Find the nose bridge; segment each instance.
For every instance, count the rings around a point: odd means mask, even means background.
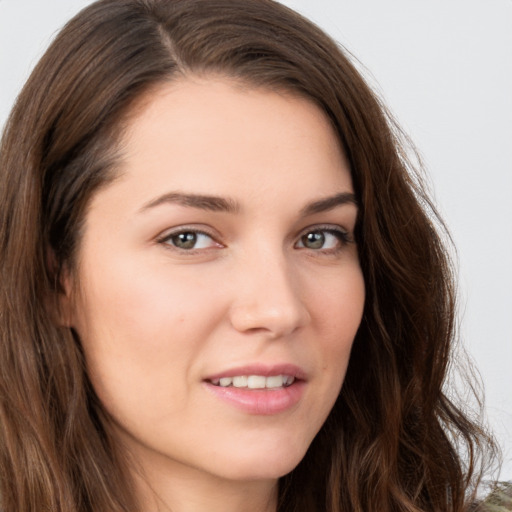
[[[236,270],[235,295],[231,311],[231,321],[234,328],[243,332],[264,332],[274,338],[287,335],[306,323],[309,318],[307,309],[300,296],[298,278],[292,264],[286,256],[282,248],[274,249],[268,246],[263,246],[241,258]]]

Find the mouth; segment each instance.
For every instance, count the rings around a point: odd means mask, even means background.
[[[307,386],[307,381],[305,372],[295,365],[288,364],[267,366],[258,364],[230,369],[216,375],[210,376],[203,381],[207,390],[223,402],[228,404],[245,413],[256,415],[276,415],[295,408],[301,400]]]
[[[239,375],[239,376],[215,378],[208,381],[210,383],[215,386],[226,388],[231,387],[242,389],[252,389],[256,390],[267,389],[277,389],[289,387],[296,381],[295,377],[291,375],[275,375],[271,376],[255,375]]]

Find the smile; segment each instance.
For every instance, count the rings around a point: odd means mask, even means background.
[[[240,375],[242,376],[226,377],[210,380],[213,385],[223,387],[230,387],[252,389],[275,389],[288,387],[294,383],[295,377],[287,375],[261,376],[263,375]]]

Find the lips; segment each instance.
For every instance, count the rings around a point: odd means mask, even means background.
[[[286,364],[268,366],[262,365],[252,365],[230,369],[218,374],[207,377],[204,381],[206,388],[218,398],[239,410],[246,413],[258,415],[271,415],[285,412],[297,404],[301,399],[306,383],[306,376],[304,371],[295,365]]]

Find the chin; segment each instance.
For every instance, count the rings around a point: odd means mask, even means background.
[[[282,447],[275,449],[265,449],[260,446],[253,450],[236,453],[224,458],[220,464],[216,466],[216,473],[221,477],[232,480],[276,480],[291,472],[302,460],[306,452],[308,447],[299,449],[296,447],[289,447],[287,450]],[[223,469],[219,472],[219,466]]]

